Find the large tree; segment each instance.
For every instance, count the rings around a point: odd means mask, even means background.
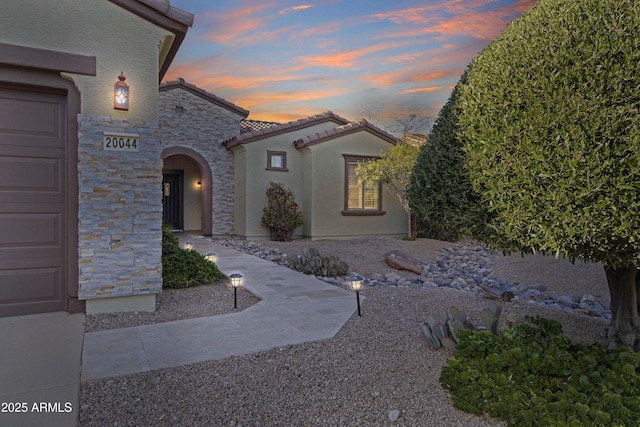
[[[540,0],[485,48],[471,64],[466,83],[460,87],[457,135],[464,150],[465,169],[473,190],[489,212],[487,228],[494,230],[502,241],[511,242],[524,251],[539,251],[604,264],[611,296],[612,321],[609,330],[610,347],[622,344],[640,351],[640,281],[636,280],[640,263],[640,68],[640,1],[633,0]]]

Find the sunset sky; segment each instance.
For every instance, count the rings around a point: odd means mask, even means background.
[[[196,15],[195,21],[164,79],[172,81],[180,77],[193,84],[250,111],[250,119],[283,122],[299,119],[329,110],[352,121],[363,117],[391,132],[397,132],[396,119],[405,120],[413,114],[419,117],[435,117],[462,73],[473,57],[510,22],[534,4],[536,0],[314,0],[307,2],[280,0],[171,0],[171,5]],[[426,133],[424,126],[416,131]]]

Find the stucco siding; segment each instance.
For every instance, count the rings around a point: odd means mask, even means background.
[[[303,184],[303,162],[302,153],[294,146],[293,142],[310,134],[320,133],[335,128],[336,124],[332,122],[325,122],[299,130],[278,135],[242,145],[246,151],[244,169],[235,172],[241,174],[246,171],[247,180],[246,187],[246,194],[244,200],[244,231],[243,235],[255,239],[265,239],[270,237],[269,230],[260,225],[262,210],[266,203],[265,191],[270,182],[280,182],[293,191],[300,209],[305,213],[305,188]],[[287,171],[281,171],[267,170],[267,151],[286,151],[286,159]],[[303,233],[303,227],[299,227],[294,233],[294,237],[301,237]],[[310,222],[310,218],[305,219]]]
[[[212,175],[212,227],[211,234],[216,235],[234,234],[234,163],[233,154],[222,146],[222,141],[240,133],[240,122],[243,117],[180,88],[160,91],[160,123],[162,130],[162,149],[173,147],[185,147],[197,152],[205,158],[209,165]],[[186,188],[194,182],[188,182],[185,175],[185,191],[190,191]],[[185,221],[187,217],[187,207],[185,203]]]
[[[82,96],[81,112],[90,116],[111,116],[121,119],[134,115],[138,120],[157,121],[158,102],[157,89],[159,69],[159,46],[166,37],[174,37],[171,33],[162,29],[108,1],[100,0],[60,0],[43,2],[39,0],[3,0],[0,15],[0,40],[5,43],[97,57],[97,76],[68,75],[74,82]],[[125,72],[131,95],[129,112],[113,110],[113,86],[121,72]]]
[[[310,234],[314,239],[325,238],[347,238],[360,235],[382,234],[394,236],[403,236],[407,229],[407,216],[397,197],[385,189],[382,195],[382,208],[386,213],[381,216],[345,216],[341,214],[344,208],[345,178],[345,162],[342,154],[364,156],[378,156],[390,147],[389,143],[364,130],[308,147],[311,151],[312,167],[305,169],[305,173],[312,176],[308,179],[312,184],[312,205],[311,209],[313,219]]]

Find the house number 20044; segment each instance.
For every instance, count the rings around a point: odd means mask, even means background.
[[[105,134],[103,141],[103,149],[113,151],[129,151],[138,152],[138,135],[128,134]]]

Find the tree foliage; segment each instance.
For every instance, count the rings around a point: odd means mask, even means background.
[[[491,213],[487,229],[494,230],[502,242],[511,242],[522,250],[561,254],[571,260],[580,259],[602,263],[606,271],[611,297],[612,322],[609,331],[610,347],[620,343],[640,351],[639,284],[636,280],[640,257],[640,86],[637,65],[640,61],[640,3],[635,0],[540,0],[485,48],[471,64],[467,82],[460,89],[459,137],[464,143],[466,168],[473,190],[481,195],[482,203]]]
[[[614,267],[640,264],[640,89],[638,67],[640,60],[640,3],[634,0],[541,0],[484,49],[472,63],[468,82],[461,90],[459,122],[468,158],[468,168],[473,189],[480,194],[495,214],[493,224],[506,239],[515,241],[521,248],[562,254],[570,259],[581,258]]]
[[[397,196],[400,202],[408,214],[412,214],[407,195],[409,183],[420,147],[407,143],[404,139],[392,146],[385,152],[381,153],[381,158],[359,163],[356,169],[356,174],[360,182],[373,183],[381,182],[393,193]],[[414,238],[415,234],[411,233]]]
[[[472,189],[466,172],[462,144],[458,137],[458,102],[460,86],[466,83],[466,71],[456,86],[447,102],[440,111],[430,133],[426,144],[421,147],[408,186],[407,195],[411,208],[419,218],[421,224],[425,224],[423,232],[430,238],[452,241],[458,240],[465,235],[474,235],[473,229],[479,224],[477,212],[479,205],[479,196]]]

